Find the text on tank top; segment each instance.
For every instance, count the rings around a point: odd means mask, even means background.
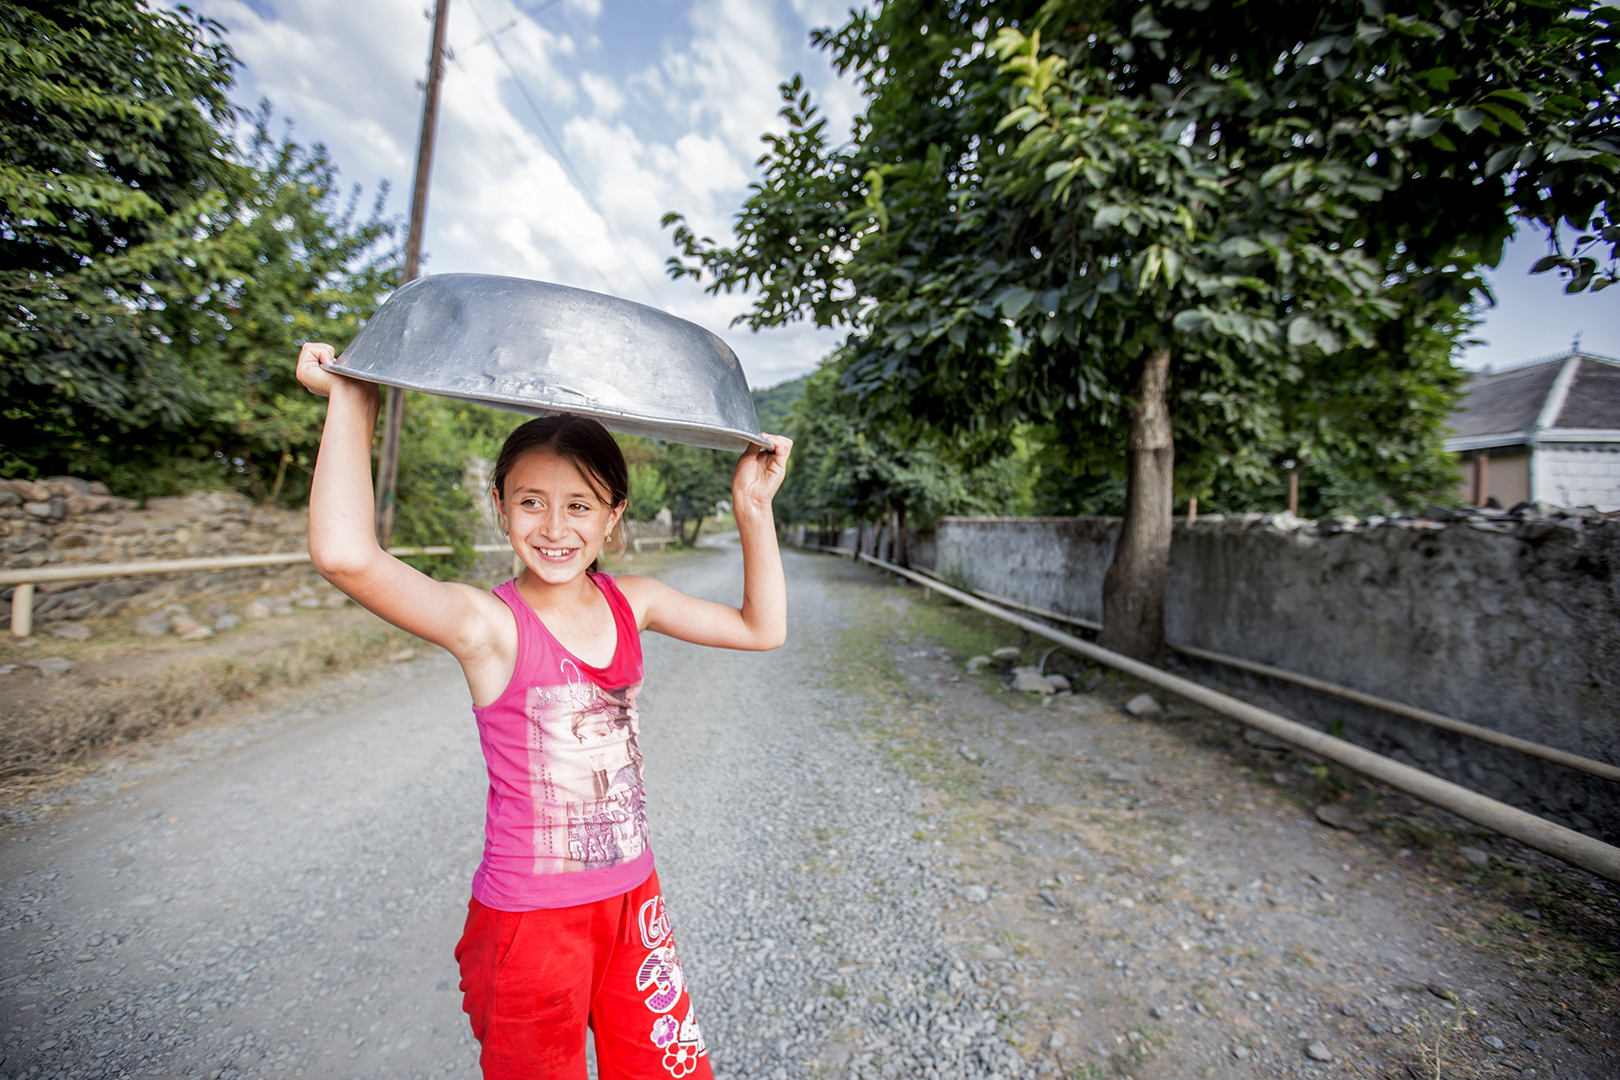
[[[615,896],[639,885],[652,870],[636,701],[644,679],[638,628],[631,607],[609,574],[589,575],[607,601],[616,624],[616,651],[606,668],[588,665],[560,644],[509,581],[493,590],[513,612],[518,631],[517,661],[511,683],[496,701],[474,709],[489,774],[485,854],[473,882],[473,893],[484,905],[509,912],[570,906]]]

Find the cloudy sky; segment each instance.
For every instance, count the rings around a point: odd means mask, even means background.
[[[671,283],[662,268],[673,248],[658,221],[667,210],[681,211],[705,235],[724,236],[753,176],[762,132],[779,128],[777,84],[800,72],[842,132],[858,99],[807,40],[810,29],[840,22],[848,0],[451,0],[448,38],[454,57],[446,71],[426,235],[427,272],[474,271],[540,278],[654,304],[713,329],[733,344],[754,386],[768,386],[810,370],[834,342],[834,334],[800,326],[754,334],[728,323],[747,306],[743,296],[709,297],[689,281]],[[383,177],[393,183],[393,205],[403,214],[409,199],[431,27],[424,0],[193,0],[190,6],[222,23],[241,62],[235,98],[247,107],[266,97],[301,142],[325,142],[346,179],[372,188]],[[1585,349],[1620,356],[1620,292],[1566,298],[1552,276],[1530,278],[1527,269],[1546,247],[1531,236],[1515,244],[1493,280],[1498,300],[1461,362],[1499,367],[1566,350],[1577,332]]]

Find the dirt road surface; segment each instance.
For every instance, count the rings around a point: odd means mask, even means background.
[[[1440,878],[1386,846],[1319,826],[1275,783],[1175,723],[1126,720],[1111,683],[1046,706],[961,669],[975,643],[935,605],[836,560],[789,552],[790,644],[766,656],[703,650],[649,635],[642,726],[654,844],[678,942],[717,1074],[723,1077],[1306,1076],[1397,1076],[1440,1055],[1449,1076],[1620,1076],[1609,985],[1533,951],[1513,956],[1489,944],[1501,926],[1541,949],[1537,894],[1498,903],[1496,869]],[[453,662],[424,648],[419,660],[330,682],[304,703],[192,732],[116,763],[59,797],[69,804],[0,839],[0,1077],[15,1078],[461,1077],[478,1073],[451,958],[480,850],[485,778],[465,687]],[[666,575],[684,591],[736,601],[741,560],[726,547],[689,558]]]

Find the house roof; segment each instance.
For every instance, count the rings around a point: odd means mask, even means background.
[[[1466,382],[1462,399],[1449,421],[1455,435],[1446,440],[1447,450],[1459,451],[1542,442],[1620,442],[1620,360],[1574,352],[1495,373],[1474,375]]]
[[[1560,428],[1596,428],[1609,429],[1620,428],[1620,363],[1608,363],[1584,358],[1553,426]]]

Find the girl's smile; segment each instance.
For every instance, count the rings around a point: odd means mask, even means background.
[[[596,560],[623,508],[612,506],[585,474],[567,458],[546,448],[524,454],[513,466],[504,483],[505,493],[495,492],[497,506],[517,554],[536,577],[549,584],[560,584],[580,574]]]

